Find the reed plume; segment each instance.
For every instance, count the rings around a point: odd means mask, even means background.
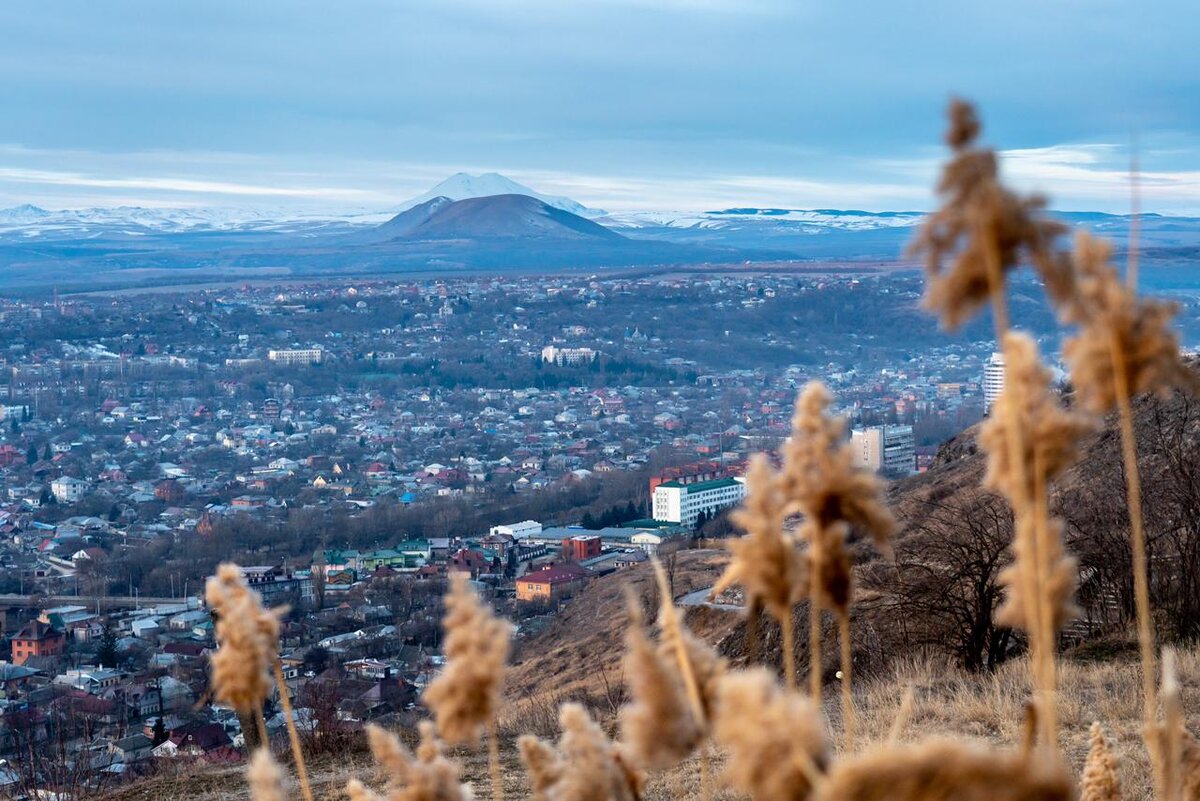
[[[284,780],[284,775],[282,770],[271,754],[269,749],[264,746],[256,750],[250,761],[247,771],[247,777],[252,801],[285,801]]]
[[[1074,255],[1078,291],[1071,302],[1060,307],[1065,321],[1079,325],[1079,332],[1064,343],[1062,356],[1070,369],[1072,382],[1082,405],[1093,412],[1104,413],[1117,408],[1121,399],[1129,400],[1135,395],[1152,392],[1167,393],[1174,388],[1193,388],[1194,380],[1180,358],[1178,338],[1171,325],[1178,309],[1175,304],[1140,298],[1121,278],[1111,262],[1112,248],[1110,244],[1085,232],[1076,235]]]
[[[768,670],[758,668],[729,674],[720,679],[714,727],[715,740],[728,751],[725,778],[733,787],[759,801],[795,801],[808,798],[815,784],[820,781],[828,760],[820,713],[811,700],[789,689],[782,689]]]
[[[446,597],[446,614],[443,620],[446,662],[444,668],[425,690],[422,700],[435,714],[439,734],[450,744],[477,742],[480,733],[493,719],[500,700],[504,672],[510,648],[511,624],[494,616],[470,587],[466,573],[454,573],[451,578],[451,587]]]
[[[983,485],[1004,494],[1014,505],[1021,497],[1034,498],[1037,480],[1049,481],[1078,460],[1078,441],[1095,427],[1090,418],[1064,408],[1051,388],[1052,374],[1041,362],[1033,338],[1022,332],[1008,332],[1002,342],[1005,361],[1004,390],[996,401],[989,417],[980,427],[979,444],[989,457]],[[1007,444],[1011,422],[1016,423],[1027,436],[1023,437],[1021,453],[1017,454],[1021,467],[1014,465]],[[1029,468],[1036,464],[1042,468],[1036,473]],[[1026,482],[1024,487],[1015,486],[1020,481]]]
[[[620,711],[621,740],[626,752],[645,769],[660,770],[674,766],[693,753],[707,735],[719,678],[725,672],[726,661],[684,627],[668,595],[663,595],[663,607],[659,616],[661,632],[659,645],[655,645],[645,631],[638,606],[631,602],[631,623],[626,633],[625,676],[632,698]]]
[[[936,739],[913,746],[877,749],[839,761],[818,788],[814,801],[1074,801],[1074,789],[1071,777],[1053,762],[1026,758],[1016,753],[1004,752],[949,740]]]
[[[842,521],[869,533],[880,550],[886,552],[896,527],[896,520],[881,499],[882,483],[873,473],[854,467],[853,451],[845,437],[845,420],[827,414],[833,397],[821,382],[810,382],[798,396],[793,417],[791,438],[781,447],[782,467],[779,486],[785,501],[785,513],[800,513],[823,529]]]
[[[1093,722],[1090,732],[1090,747],[1079,785],[1080,793],[1080,801],[1121,801],[1121,787],[1118,761],[1111,748],[1099,722]]]
[[[562,730],[557,749],[531,736],[520,737],[519,745],[531,782],[535,799],[542,801],[636,801],[641,795],[642,775],[632,767],[630,758],[621,747],[613,744],[580,704],[568,703],[560,707],[560,725]]]
[[[272,684],[272,669],[278,653],[279,611],[265,609],[258,594],[248,587],[237,564],[226,563],[219,566],[215,576],[207,581],[205,593],[206,603],[215,615],[215,636],[219,647],[211,658],[214,698],[238,711],[259,714]]]
[[[937,189],[943,204],[928,217],[909,250],[912,254],[925,255],[927,283],[925,306],[939,316],[945,328],[956,329],[983,306],[992,302],[998,332],[1009,327],[1004,293],[1004,275],[1025,259],[1035,266],[1051,299],[1064,300],[1073,294],[1072,272],[1064,255],[1054,247],[1065,226],[1044,217],[1045,200],[1039,196],[1021,197],[999,184],[996,153],[977,144],[981,126],[973,105],[957,99],[949,104],[949,127],[945,138],[954,155],[944,168]]]
[[[388,801],[472,801],[473,793],[468,785],[460,783],[458,766],[444,756],[437,738],[434,724],[423,720],[419,725],[420,743],[414,756],[394,734],[374,725],[367,725],[368,740],[374,759],[385,777]],[[355,801],[373,801],[380,797],[358,780],[351,780],[347,785],[347,794]]]
[[[640,625],[633,625],[627,630],[624,669],[632,700],[620,712],[621,738],[642,766],[651,770],[660,770],[674,766],[691,754],[704,736],[703,724],[694,717],[686,692],[672,657],[663,655],[647,636]]]
[[[792,437],[781,447],[782,465],[780,481],[788,512],[800,512],[805,518],[796,535],[806,542],[807,592],[810,602],[810,693],[819,701],[822,687],[821,611],[826,608],[836,613],[839,623],[843,721],[847,745],[852,742],[854,717],[851,690],[852,652],[849,631],[849,607],[852,593],[850,557],[844,542],[852,525],[869,533],[879,550],[891,555],[890,540],[897,523],[881,498],[883,485],[873,473],[855,467],[852,449],[845,437],[845,419],[831,416],[827,411],[833,397],[821,382],[810,382],[798,396],[792,421]]]
[[[791,612],[793,606],[801,597],[805,587],[804,563],[793,537],[784,527],[784,501],[778,476],[764,454],[756,454],[751,460],[746,477],[746,499],[731,515],[732,522],[746,531],[745,536],[728,541],[727,547],[733,557],[711,592],[713,598],[734,583],[742,584],[746,592],[748,606],[759,605],[779,622],[783,635],[783,664],[789,686],[795,686],[793,626]]]
[[[1177,309],[1172,305],[1138,298],[1133,288],[1120,280],[1111,261],[1111,246],[1082,232],[1076,238],[1075,265],[1078,276],[1078,295],[1061,309],[1065,320],[1080,326],[1079,333],[1065,342],[1062,352],[1082,404],[1097,413],[1118,409],[1130,526],[1135,602],[1137,616],[1143,692],[1143,717],[1147,724],[1153,720],[1155,705],[1155,636],[1150,612],[1149,570],[1142,512],[1141,486],[1132,409],[1132,397],[1142,392],[1166,392],[1175,386],[1195,391],[1195,381],[1180,360],[1177,338],[1170,326]]]
[[[553,746],[531,735],[522,735],[518,740],[518,746],[521,758],[526,768],[526,774],[530,781],[532,801],[549,801],[549,791],[560,781],[563,771],[563,766]]]

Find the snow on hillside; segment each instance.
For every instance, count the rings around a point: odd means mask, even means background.
[[[606,214],[603,210],[589,208],[569,198],[541,194],[526,186],[497,173],[487,173],[475,176],[460,171],[444,180],[425,193],[408,201],[395,209],[396,212],[403,211],[437,197],[442,196],[455,200],[460,200],[498,195],[515,194],[533,197],[553,207],[584,217],[593,218]]]
[[[611,213],[597,221],[618,228],[647,228],[654,227],[714,229],[762,225],[785,225],[790,228],[801,230],[811,225],[815,233],[818,229],[863,230],[910,227],[919,224],[925,215],[919,212],[868,212],[853,210],[819,209],[815,210],[783,209],[736,208],[719,211],[701,212],[672,212],[644,211]]]

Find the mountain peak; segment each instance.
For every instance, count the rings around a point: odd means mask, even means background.
[[[588,208],[568,197],[544,195],[497,172],[490,172],[474,175],[464,172],[457,172],[440,182],[425,193],[402,204],[396,211],[405,211],[440,196],[456,200],[462,200],[500,195],[522,195],[535,198],[552,207],[577,215],[589,218],[602,216],[606,213],[602,210]]]
[[[482,241],[525,239],[556,240],[596,240],[621,241],[624,237],[590,220],[553,206],[535,197],[516,193],[507,193],[453,201],[441,196],[402,212],[376,230],[376,237],[403,238],[418,240],[449,240],[456,239]]]

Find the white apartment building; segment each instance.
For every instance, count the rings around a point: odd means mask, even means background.
[[[540,535],[543,530],[542,524],[536,521],[530,520],[526,520],[518,523],[497,525],[491,527],[489,531],[490,535],[506,535],[510,536],[515,540],[520,540]]]
[[[61,503],[73,503],[84,497],[90,486],[85,482],[72,477],[61,477],[54,479],[51,483],[51,491],[54,497]]]
[[[304,349],[283,349],[279,350],[273,349],[268,351],[268,359],[273,362],[289,365],[308,365],[321,362],[323,358],[323,350],[319,348],[306,348]]]
[[[598,354],[593,348],[559,348],[552,345],[542,348],[542,362],[550,362],[559,366],[587,364],[595,360]]]
[[[994,352],[985,365],[983,378],[984,412],[989,414],[992,406],[1004,390],[1005,366],[1005,360],[1002,352]]]
[[[24,405],[0,405],[0,421],[6,421],[13,418],[20,420],[28,413],[28,406]]]
[[[653,518],[658,521],[678,523],[693,528],[700,514],[712,515],[719,510],[738,504],[745,496],[745,481],[740,478],[723,478],[713,480],[683,484],[673,481],[663,483],[655,488],[653,498]]]
[[[915,442],[912,426],[875,426],[862,429],[854,429],[851,435],[851,443],[856,467],[895,474],[909,474],[915,471]]]

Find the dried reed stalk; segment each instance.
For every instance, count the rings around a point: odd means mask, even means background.
[[[313,801],[310,783],[292,707],[280,660],[276,658],[273,663],[275,680],[286,722],[291,749],[295,759],[302,792],[305,801]]]
[[[466,573],[455,573],[451,578],[451,587],[446,597],[446,614],[444,618],[446,664],[440,674],[425,690],[423,700],[435,714],[439,733],[450,744],[477,742],[481,730],[487,729],[488,737],[489,770],[493,777],[492,788],[493,801],[501,801],[504,786],[494,777],[502,777],[496,728],[493,724],[500,699],[512,632],[511,624],[494,616],[470,587]]]
[[[1197,383],[1181,361],[1177,337],[1170,326],[1177,309],[1174,305],[1138,298],[1129,282],[1122,282],[1111,260],[1111,246],[1085,233],[1077,235],[1074,258],[1078,289],[1074,300],[1060,309],[1065,322],[1078,324],[1081,330],[1064,344],[1063,354],[1082,405],[1097,414],[1117,409],[1121,437],[1130,525],[1135,601],[1142,673],[1143,717],[1147,726],[1153,721],[1157,704],[1155,681],[1155,638],[1151,616],[1146,538],[1144,530],[1141,489],[1132,406],[1133,395],[1148,392],[1166,393],[1175,387],[1194,391]]]
[[[779,623],[784,632],[783,662],[789,688],[795,686],[794,649],[788,629],[792,624],[791,610],[804,591],[804,563],[794,539],[784,526],[784,501],[778,476],[764,454],[756,454],[751,460],[746,478],[747,492],[744,503],[730,515],[734,523],[747,532],[743,537],[730,540],[726,545],[733,557],[709,595],[714,598],[735,582],[745,587],[748,605],[762,607]]]
[[[843,725],[843,745],[846,752],[853,752],[856,729],[856,714],[854,708],[852,692],[852,649],[849,611],[838,613],[839,639],[841,655],[841,694]]]
[[[1099,722],[1093,722],[1090,732],[1090,746],[1084,769],[1079,782],[1080,794],[1080,801],[1121,801],[1121,787],[1118,762],[1110,747]]]
[[[1065,227],[1042,216],[1044,202],[1040,197],[1021,198],[1000,185],[995,153],[976,144],[981,127],[973,107],[958,100],[950,103],[950,125],[946,138],[954,153],[942,174],[938,190],[944,202],[922,228],[912,250],[926,254],[927,286],[926,305],[939,314],[945,327],[956,328],[977,310],[990,302],[998,341],[1006,353],[1005,390],[1010,399],[993,413],[989,476],[1001,477],[1015,517],[1014,548],[1018,557],[1015,572],[1009,575],[1010,584],[1019,589],[1023,621],[1030,635],[1035,691],[1039,704],[1044,747],[1057,756],[1056,673],[1056,609],[1064,606],[1048,593],[1052,580],[1057,586],[1062,547],[1038,497],[1045,494],[1045,480],[1055,467],[1050,459],[1035,471],[1028,444],[1041,444],[1029,418],[1021,415],[1027,402],[1038,398],[1023,397],[1015,386],[1021,378],[1014,366],[1004,275],[1027,258],[1039,273],[1049,296],[1056,304],[1071,304],[1077,288],[1070,260],[1055,244]]]

